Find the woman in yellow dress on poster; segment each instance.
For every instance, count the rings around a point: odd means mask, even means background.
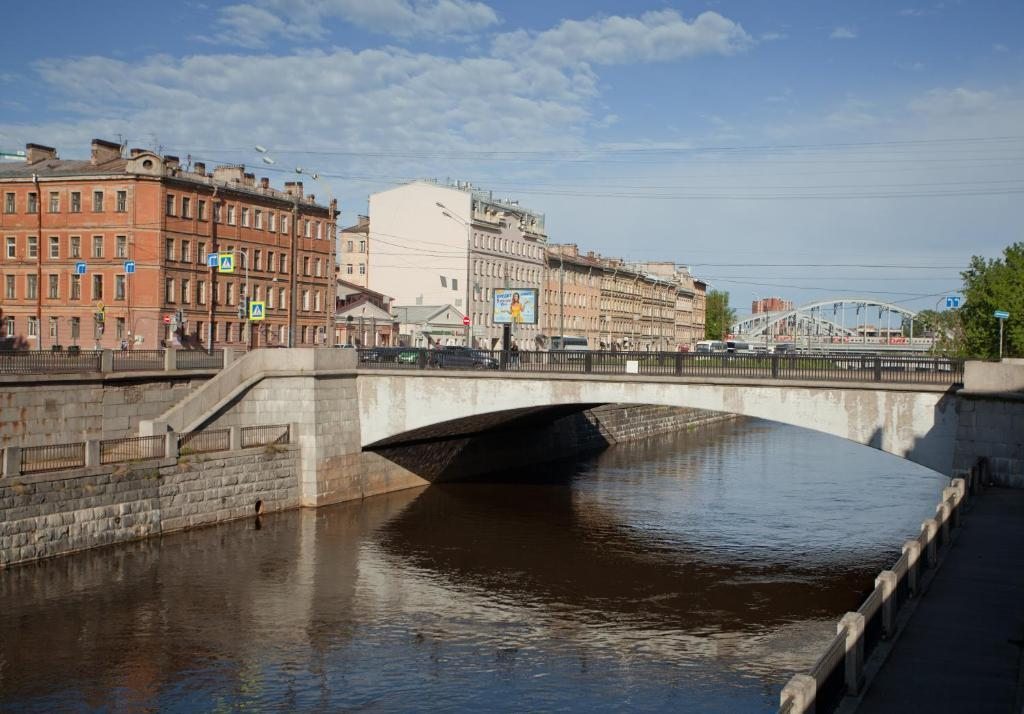
[[[513,294],[509,310],[512,323],[523,323],[523,318],[522,314],[523,308],[519,294],[517,292]]]

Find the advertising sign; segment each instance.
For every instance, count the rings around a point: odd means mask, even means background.
[[[534,288],[504,288],[493,290],[493,323],[498,324],[538,324],[538,290]]]

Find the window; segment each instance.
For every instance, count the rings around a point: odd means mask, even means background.
[[[303,290],[302,293],[302,303],[301,301],[302,310],[309,310],[310,301],[309,300],[309,290]]]
[[[316,291],[314,297],[314,310],[319,313],[321,309],[321,295],[320,291]]]
[[[37,275],[26,275],[26,299],[36,299],[38,296],[38,286]]]
[[[174,261],[174,239],[165,239],[165,261]]]
[[[124,301],[126,297],[126,275],[115,275],[115,291],[114,300]]]
[[[303,258],[303,270],[302,274],[307,276],[310,275],[310,258],[307,256]]]
[[[366,241],[364,240],[360,240],[359,245],[359,252],[364,253],[366,252]]]
[[[121,258],[127,258],[127,237],[122,235],[116,237],[116,257]]]
[[[316,221],[315,226],[315,237],[318,241],[322,239],[322,225],[320,221]]]
[[[49,258],[60,258],[60,250],[59,237],[55,236],[51,236],[49,239]]]
[[[229,205],[227,208],[227,223],[230,225],[235,225],[235,206]]]
[[[263,230],[263,212],[259,209],[255,209],[255,228],[259,230]]]
[[[92,278],[92,300],[97,301],[103,299],[103,274],[95,274]]]
[[[439,276],[440,278],[440,282],[441,286],[447,288],[447,278],[444,276]]]
[[[104,196],[103,191],[99,190],[95,190],[93,193],[93,212],[103,212],[103,204]]]
[[[353,264],[350,263],[346,265],[346,274],[351,275],[353,274]]]
[[[197,303],[200,305],[206,305],[206,285],[205,281],[197,281],[196,287],[196,291]]]
[[[81,212],[81,192],[71,192],[70,197],[70,212],[75,213]]]
[[[93,235],[92,252],[92,258],[102,258],[104,253],[103,246],[103,235]]]
[[[51,299],[59,299],[59,276],[56,274],[48,274],[48,297]]]
[[[352,240],[348,240],[347,243],[347,249],[346,247],[347,252],[352,252],[354,249],[354,243]]]
[[[206,221],[206,201],[201,199],[197,203],[197,216],[198,220],[202,221]]]
[[[60,207],[59,192],[49,192],[49,213],[59,213]]]
[[[268,287],[266,293],[266,299],[267,305],[265,306],[269,309],[274,309],[274,296],[275,294],[273,288]]]
[[[185,240],[181,242],[181,249],[180,258],[181,262],[190,262],[191,258],[190,245],[190,241]]]
[[[225,286],[225,305],[232,305],[234,302],[234,283],[227,283]]]
[[[16,299],[15,277],[14,275],[5,275],[5,299]]]
[[[262,270],[262,251],[258,249],[254,251],[253,262],[253,270]]]
[[[320,277],[321,275],[321,262],[320,258],[316,258],[314,262],[314,272],[315,276]]]
[[[281,233],[285,234],[289,233],[290,218],[288,214],[283,214],[281,220]]]
[[[117,317],[116,320],[116,338],[120,340],[124,339],[126,336],[126,320],[122,317]]]
[[[276,222],[277,214],[272,212],[268,214],[268,230],[273,233],[276,229]]]
[[[166,215],[171,216],[175,216],[175,205],[176,199],[174,195],[168,194],[166,197],[166,204],[165,211]]]
[[[69,253],[71,258],[81,258],[81,238],[77,236],[70,237]]]
[[[458,279],[453,277],[451,283],[452,281],[452,290],[457,292],[458,288]]]
[[[77,274],[70,275],[71,281],[70,300],[81,300],[81,276]]]
[[[279,288],[278,294],[279,298],[278,304],[281,309],[287,309],[287,296],[285,288]]]
[[[175,294],[175,280],[172,278],[167,278],[165,282],[165,302],[170,303],[174,303],[176,295]]]
[[[5,332],[6,336],[14,336],[16,331],[15,318],[9,315],[5,320]]]
[[[15,197],[15,193],[10,192],[5,193],[4,213],[14,213],[16,205]]]
[[[38,201],[38,197],[37,193],[33,192],[28,192],[27,209],[27,213],[33,214],[39,211]]]
[[[243,227],[248,227],[250,224],[250,211],[248,207],[241,207],[241,219]]]
[[[30,337],[38,337],[38,320],[36,316],[28,316],[28,324],[27,335]]]
[[[12,259],[16,257],[16,241],[15,237],[6,237],[6,256],[8,259]]]
[[[216,202],[215,202],[213,208],[213,219],[215,223],[222,223],[221,204]]]
[[[181,302],[184,304],[191,304],[191,287],[189,279],[181,279]]]
[[[75,317],[70,318],[71,332],[71,338],[76,341],[80,336],[80,318]]]
[[[304,232],[303,234],[305,238],[311,238],[311,223],[308,219],[304,219]]]
[[[275,255],[273,251],[268,251],[267,256],[267,269],[269,272],[273,272],[275,268]]]
[[[280,268],[279,272],[284,273],[288,273],[287,266],[287,255],[283,253],[280,256]]]
[[[359,274],[361,275],[365,275],[366,273],[366,267],[365,263],[360,263],[359,266]]]
[[[27,248],[28,246],[27,255],[28,258],[34,258],[38,259],[38,238],[35,236],[29,236],[27,240]]]
[[[49,337],[53,339],[57,339],[58,325],[58,318],[54,317],[50,317],[48,321],[49,323]]]
[[[198,242],[197,245],[197,264],[205,264],[206,246],[206,242]]]
[[[187,218],[191,218],[191,198],[183,196],[181,200],[181,213],[182,217]]]
[[[127,211],[127,192],[123,190],[116,192],[116,212],[123,213]]]

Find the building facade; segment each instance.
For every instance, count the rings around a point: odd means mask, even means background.
[[[592,253],[581,255],[576,244],[557,244],[547,246],[547,272],[541,310],[541,326],[545,341],[549,346],[551,337],[563,335],[586,337],[591,349],[606,349],[601,309],[601,285],[604,269],[599,258]]]
[[[399,344],[399,326],[392,314],[391,298],[364,287],[339,279],[336,285],[336,296],[337,304],[335,321],[337,332],[335,344],[360,347],[395,346]]]
[[[339,266],[340,279],[350,284],[365,287],[369,286],[368,269],[369,231],[369,216],[359,215],[356,224],[343,229],[340,233],[339,252],[338,262]]]
[[[777,312],[785,312],[793,309],[794,305],[792,301],[786,300],[780,297],[768,297],[752,301],[751,310],[752,314],[770,313]]]
[[[155,349],[162,345],[205,346],[311,345],[325,341],[331,316],[333,209],[315,204],[315,197],[303,195],[302,183],[287,183],[284,191],[273,190],[265,178],[259,182],[241,166],[219,167],[209,174],[202,162],[184,168],[177,158],[134,148],[126,158],[118,144],[94,139],[89,160],[61,160],[54,148],[28,144],[25,163],[0,165],[0,239],[4,244],[0,262],[0,328],[5,339],[35,350],[62,347]],[[207,265],[211,253],[232,254],[234,271],[227,274]],[[264,303],[265,320],[250,323],[244,313],[245,298]]]

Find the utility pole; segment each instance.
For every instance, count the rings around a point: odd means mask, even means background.
[[[290,240],[291,244],[290,257],[290,290],[288,312],[288,347],[295,347],[295,337],[297,274],[298,261],[297,256],[297,236],[299,215],[298,204],[298,182],[293,187],[292,197],[293,201],[293,210]]]
[[[215,308],[217,300],[217,267],[208,264],[209,278],[211,290],[208,306],[208,351],[212,354],[215,342]],[[218,187],[214,185],[211,201],[212,219],[210,224],[211,236],[211,254],[218,254],[218,241],[217,228],[221,213],[222,203],[218,195]]]
[[[561,246],[559,248],[560,268],[559,272],[560,312],[559,331],[561,350],[565,348],[564,313],[564,255]]]
[[[42,262],[44,252],[42,222],[42,204],[41,189],[38,174],[33,173],[32,178],[36,191],[37,235],[37,281],[36,290],[37,350],[42,350],[42,288]]]

